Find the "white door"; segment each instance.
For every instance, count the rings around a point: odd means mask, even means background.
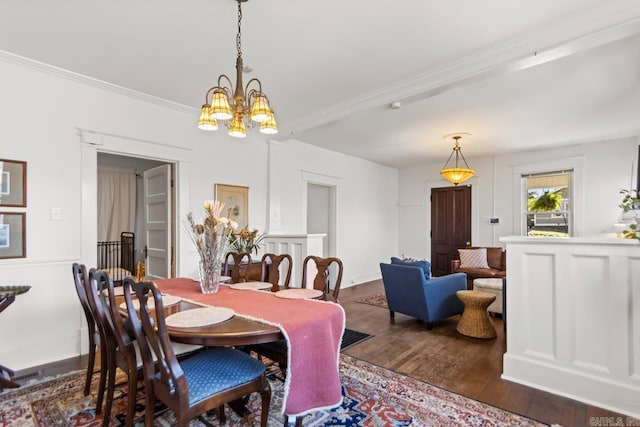
[[[146,277],[149,279],[170,277],[171,267],[171,165],[167,164],[144,171],[144,182],[145,244],[145,261]]]

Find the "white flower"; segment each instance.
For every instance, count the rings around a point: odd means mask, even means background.
[[[229,219],[225,217],[222,217],[218,218],[218,221],[222,224],[226,226],[229,222]]]
[[[238,223],[232,220],[231,219],[230,224],[231,228],[234,230],[236,230],[238,227]]]

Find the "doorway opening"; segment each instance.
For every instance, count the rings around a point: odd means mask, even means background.
[[[175,210],[174,164],[145,158],[97,152],[97,192],[98,268],[108,268],[115,281],[129,274],[135,274],[135,266],[140,262],[144,263],[147,278],[163,278],[175,276]],[[132,240],[133,244],[128,247],[127,242]]]
[[[325,234],[323,241],[323,253],[319,256],[326,257],[335,257],[335,230],[336,212],[335,199],[336,187],[328,185],[318,184],[307,182],[307,234]]]

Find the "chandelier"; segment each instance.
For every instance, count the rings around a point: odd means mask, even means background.
[[[475,173],[475,171],[469,167],[462,153],[461,148],[459,145],[459,141],[462,137],[462,135],[471,135],[467,133],[457,133],[457,134],[444,135],[444,139],[451,137],[455,140],[455,144],[453,150],[444,166],[440,172],[443,177],[453,184],[457,185],[471,178]],[[455,165],[449,165],[454,155],[455,153]],[[460,157],[464,163],[464,168],[459,162]]]
[[[228,130],[229,135],[233,137],[245,138],[247,129],[259,125],[259,131],[264,134],[276,134],[278,130],[274,113],[270,107],[268,98],[262,90],[261,81],[254,77],[243,87],[242,75],[243,71],[243,63],[241,47],[241,24],[242,16],[241,3],[248,0],[237,0],[238,8],[238,32],[236,38],[237,55],[236,62],[236,83],[235,90],[229,77],[223,74],[218,77],[217,85],[207,90],[205,97],[205,103],[201,108],[201,112],[198,124],[199,129],[213,131],[218,129],[218,120],[223,121]],[[253,84],[253,88],[248,88]]]

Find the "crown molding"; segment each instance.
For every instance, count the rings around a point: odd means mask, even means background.
[[[625,0],[617,2],[604,2],[598,7],[560,22],[556,22],[539,32],[514,39],[507,44],[498,45],[419,75],[347,100],[304,117],[294,122],[285,124],[280,133],[282,139],[286,139],[297,133],[315,128],[365,111],[388,107],[393,102],[401,102],[403,105],[433,96],[456,87],[483,80],[500,74],[514,72],[556,60],[594,47],[635,35],[640,33],[640,2],[633,0]]]
[[[154,96],[138,91],[130,89],[81,74],[15,54],[4,50],[0,50],[0,60],[28,68],[51,75],[88,86],[124,96],[141,101],[159,106],[191,114],[198,111],[195,108]]]

